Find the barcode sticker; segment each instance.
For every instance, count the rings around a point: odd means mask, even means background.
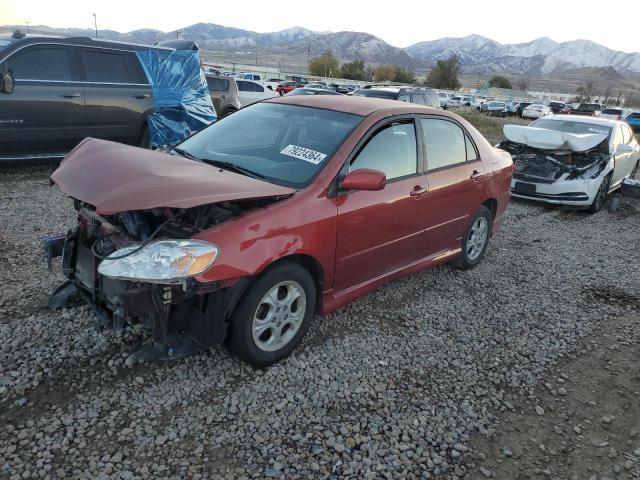
[[[326,156],[325,154],[313,150],[298,146],[290,144],[284,149],[279,153],[289,156],[303,160],[311,163],[316,165],[320,163]]]

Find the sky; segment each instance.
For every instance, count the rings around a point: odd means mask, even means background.
[[[261,32],[272,32],[295,26],[300,26],[317,31],[360,31],[374,34],[394,46],[405,47],[417,42],[447,37],[460,37],[472,34],[479,34],[502,43],[522,43],[541,37],[549,37],[556,41],[587,39],[616,50],[631,52],[640,51],[640,39],[636,29],[625,27],[627,17],[640,18],[640,3],[636,0],[618,0],[609,8],[592,9],[585,0],[535,0],[530,2],[494,0],[473,1],[469,0],[458,0],[454,2],[419,0],[353,2],[345,0],[300,1],[252,0],[237,1],[196,0],[180,3],[185,8],[176,7],[174,2],[138,0],[0,0],[0,25],[19,24],[44,25],[55,27],[93,28],[93,13],[97,15],[98,29],[111,29],[123,32],[143,28],[171,31],[197,23],[211,23]],[[620,27],[609,28],[612,24]]]

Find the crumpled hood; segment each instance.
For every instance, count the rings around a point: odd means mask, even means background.
[[[553,130],[527,126],[515,125],[510,124],[503,127],[503,131],[506,138],[512,142],[526,145],[535,148],[547,150],[571,150],[575,152],[583,152],[591,149],[597,146],[607,138],[606,134],[597,133],[589,134],[575,134]]]
[[[68,154],[51,176],[50,180],[69,196],[93,205],[98,213],[111,214],[124,211],[150,209],[159,207],[186,208],[227,201],[289,195],[295,193],[294,189],[279,186],[179,156],[125,145],[109,141],[87,138]]]

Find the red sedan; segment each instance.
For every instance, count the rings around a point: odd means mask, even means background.
[[[454,113],[389,100],[335,96],[298,96],[277,98],[243,109],[192,136],[167,153],[150,151],[89,138],[67,156],[50,178],[75,201],[80,224],[64,238],[50,240],[49,251],[63,255],[63,269],[70,279],[52,295],[51,306],[62,306],[69,297],[77,293],[93,306],[101,323],[109,328],[141,322],[151,328],[152,338],[139,354],[147,358],[177,357],[223,342],[239,359],[264,367],[290,354],[305,334],[315,314],[327,314],[393,280],[449,261],[468,269],[478,264],[485,254],[490,236],[499,229],[508,202],[513,165],[510,154],[492,147],[476,129]]]
[[[288,81],[284,82],[281,82],[276,88],[276,92],[280,94],[282,96],[296,89],[297,88],[304,86],[304,84],[299,82],[293,81]]]

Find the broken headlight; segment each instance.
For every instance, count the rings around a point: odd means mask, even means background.
[[[98,272],[107,277],[115,279],[134,281],[143,281],[153,283],[177,283],[183,279],[197,275],[205,271],[212,265],[219,253],[218,247],[211,243],[199,240],[159,240],[142,247],[134,245],[120,249],[112,253],[98,265]]]

